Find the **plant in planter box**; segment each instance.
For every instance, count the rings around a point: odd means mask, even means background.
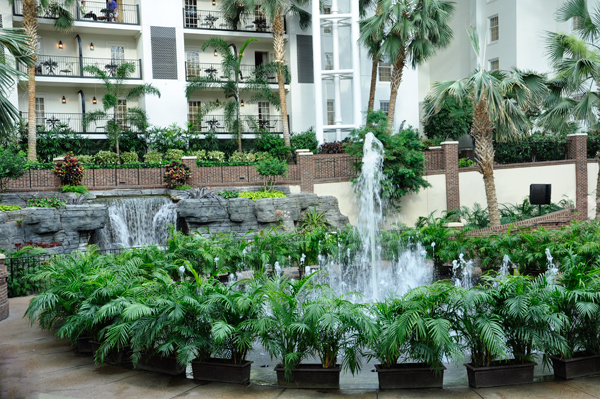
[[[186,165],[178,161],[172,161],[170,164],[166,165],[166,171],[164,177],[164,182],[169,189],[175,189],[175,188],[186,184],[187,180],[191,177],[191,173],[190,168]]]
[[[78,160],[75,156],[68,152],[63,161],[55,162],[54,174],[60,179],[62,186],[67,185],[78,186],[82,183],[84,176],[84,168],[80,165]]]
[[[415,288],[400,299],[390,299],[373,305],[376,328],[370,331],[369,338],[370,356],[378,359],[382,363],[376,366],[381,389],[416,388],[442,388],[444,367],[442,361],[444,357],[453,358],[462,356],[456,337],[451,333],[452,323],[449,316],[456,310],[448,299],[455,295],[456,288],[446,283],[435,283],[430,286]]]
[[[263,179],[263,185],[265,191],[271,191],[275,182],[278,177],[285,177],[288,171],[288,166],[286,161],[281,161],[275,158],[271,158],[257,163],[256,168],[258,173]]]

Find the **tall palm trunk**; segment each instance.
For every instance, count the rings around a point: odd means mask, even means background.
[[[599,166],[599,168],[597,180],[596,199],[597,210],[596,211],[596,218],[599,219],[600,219],[600,208],[599,210],[598,205],[600,202],[600,157],[599,155],[597,159]]]
[[[388,113],[388,130],[391,132],[393,128],[394,119],[396,104],[397,97],[399,88],[402,81],[403,74],[403,70],[405,65],[405,56],[404,51],[396,60],[394,63],[393,68],[391,79],[391,90]]]
[[[372,73],[371,77],[370,90],[368,106],[368,112],[373,111],[374,107],[375,95],[376,91],[377,75],[379,62],[375,55],[374,56],[372,66]]]
[[[284,25],[281,7],[277,10],[277,14],[273,22],[274,51],[277,65],[278,65],[278,83],[282,121],[285,146],[291,146],[288,122],[287,117],[287,107],[284,76],[283,72],[285,51],[284,46]]]
[[[490,215],[490,226],[500,226],[500,216],[495,186],[494,173],[493,169],[494,161],[493,132],[494,127],[490,119],[487,103],[488,102],[484,99],[474,105],[473,120],[471,134],[475,141],[475,150],[479,171],[483,176],[489,215]]]
[[[23,26],[29,37],[29,45],[33,53],[34,65],[29,65],[28,68],[28,149],[27,159],[33,161],[37,160],[37,150],[36,146],[37,134],[36,127],[37,123],[36,106],[36,92],[35,69],[35,63],[37,60],[37,45],[38,41],[37,36],[37,6],[35,0],[25,0],[23,3]]]

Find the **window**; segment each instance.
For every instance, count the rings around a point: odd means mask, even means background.
[[[127,116],[127,100],[118,100],[117,111],[116,120],[122,128],[126,128],[125,127]]]
[[[380,101],[380,105],[379,109],[384,112],[385,112],[386,115],[388,115],[389,107],[389,101]]]
[[[580,16],[574,16],[572,19],[572,29],[575,30],[580,30],[584,28],[584,19]]]
[[[185,0],[185,7],[184,11],[185,19],[185,27],[197,28],[198,26],[197,0]]]
[[[120,65],[122,64],[125,58],[124,51],[124,47],[122,46],[111,46],[111,59],[113,64]]]
[[[188,104],[188,121],[194,124],[197,129],[200,130],[200,121],[199,119],[197,120],[201,107],[201,101],[189,101]]]
[[[382,59],[379,63],[379,68],[378,66],[379,74],[379,81],[382,82],[389,82],[391,81],[392,69],[391,63],[387,60]]]
[[[490,18],[489,17],[490,37],[490,42],[495,42],[499,40],[499,20],[497,15]]]
[[[259,32],[266,32],[267,30],[267,24],[268,24],[266,16],[260,5],[256,5],[254,11],[254,16],[256,31]]]
[[[199,51],[187,51],[187,57],[186,70],[188,78],[192,77],[196,77],[200,76],[200,62]]]
[[[493,72],[493,71],[497,71],[500,69],[499,64],[499,59],[497,58],[489,61],[489,70]]]
[[[334,125],[335,123],[335,113],[334,100],[327,100],[327,125]]]
[[[35,97],[36,119],[36,125],[39,125],[44,126],[45,124],[45,107],[44,98]]]
[[[333,54],[331,53],[325,53],[325,70],[333,70]]]
[[[327,6],[324,6],[323,9],[323,14],[331,14],[331,7]],[[329,25],[328,27],[324,27],[324,33],[331,34],[332,32],[331,28]]]
[[[270,106],[269,102],[258,102],[258,116],[259,120],[268,121],[270,116]]]

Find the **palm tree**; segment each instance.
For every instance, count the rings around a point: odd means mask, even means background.
[[[143,84],[127,90],[123,81],[136,71],[136,65],[132,63],[123,63],[117,67],[113,77],[109,76],[106,72],[99,68],[91,65],[84,67],[84,71],[91,73],[94,77],[103,81],[106,92],[102,98],[103,110],[93,111],[85,114],[84,121],[84,125],[109,117],[107,110],[113,109],[112,119],[107,122],[106,131],[109,139],[115,145],[117,156],[120,156],[119,140],[122,133],[124,122],[130,121],[133,124],[139,123],[144,126],[135,126],[142,130],[148,124],[145,116],[145,111],[139,108],[135,107],[128,110],[128,115],[123,116],[126,121],[119,119],[118,111],[119,101],[123,99],[129,100],[133,100],[145,95],[156,95],[160,97],[160,91],[150,84]]]
[[[376,30],[372,36],[365,37],[361,40],[363,45],[367,50],[368,55],[372,62],[372,71],[370,85],[369,98],[367,112],[373,111],[376,91],[378,67],[379,65],[380,59],[378,55],[383,39],[383,30]],[[360,0],[359,2],[360,16],[364,18],[368,9],[372,7],[374,3],[378,3],[375,11],[375,15],[380,15],[382,3],[375,0]]]
[[[188,101],[196,91],[217,88],[223,91],[227,100],[222,103],[210,102],[200,110],[199,120],[211,111],[220,108],[224,109],[226,128],[231,132],[236,132],[238,143],[238,151],[243,153],[242,144],[242,122],[240,116],[240,107],[241,93],[247,91],[252,92],[251,102],[262,100],[268,101],[279,107],[279,98],[273,94],[267,79],[274,65],[262,65],[254,70],[251,76],[244,76],[241,68],[243,55],[247,46],[258,39],[249,39],[244,42],[238,54],[236,46],[220,38],[212,38],[203,44],[202,50],[204,51],[208,48],[214,48],[222,57],[221,65],[223,76],[216,76],[216,73],[208,76],[195,77],[188,84],[186,88],[186,94]],[[242,88],[239,80],[244,80],[247,84]],[[286,69],[285,76],[289,75]]]
[[[69,31],[73,25],[74,19],[72,14],[56,1],[50,2],[50,0],[23,0],[23,27],[29,37],[29,47],[34,54],[31,60],[26,64],[28,69],[28,95],[29,99],[28,112],[28,160],[37,161],[37,156],[36,141],[37,137],[36,122],[36,105],[35,64],[37,60],[37,54],[35,54],[38,47],[38,22],[37,20],[40,10],[47,10],[48,14],[56,18],[54,26],[58,31]],[[76,0],[64,0],[64,7],[72,6]],[[13,0],[8,0],[11,5]]]
[[[11,90],[14,88],[15,82],[19,78],[25,76],[6,60],[6,55],[2,54],[0,61],[0,132],[6,132],[11,130],[14,125],[20,118],[19,111],[7,98]],[[5,49],[14,57],[17,62],[28,64],[33,62],[34,56],[30,49],[29,42],[29,38],[26,32],[20,29],[0,29],[0,48]]]
[[[557,12],[557,22],[564,22],[573,21],[575,34],[569,34],[548,32],[546,40],[548,57],[555,71],[556,100],[544,116],[544,122],[548,125],[554,126],[574,121],[582,122],[589,128],[597,124],[597,114],[600,107],[600,92],[597,88],[600,83],[600,51],[595,41],[600,38],[600,9],[596,9],[593,14],[589,13],[586,0],[569,0],[561,6]],[[597,182],[596,202],[600,202],[600,174],[599,172]]]
[[[361,30],[361,42],[368,43],[379,36],[383,35],[381,46],[376,54],[379,58],[386,57],[390,59],[393,65],[391,81],[391,90],[388,113],[389,117],[388,124],[390,131],[393,125],[398,90],[402,80],[404,68],[408,62],[414,68],[422,63],[435,54],[436,50],[445,48],[450,44],[453,34],[448,23],[454,11],[455,7],[453,2],[438,0],[378,0],[377,6],[381,12],[360,22]]]
[[[529,130],[528,110],[540,104],[548,93],[544,76],[531,72],[518,70],[489,72],[485,68],[485,54],[480,51],[479,40],[476,29],[471,27],[467,31],[479,65],[471,76],[457,81],[446,81],[434,83],[431,91],[428,95],[426,113],[427,117],[440,111],[448,97],[452,97],[460,104],[468,99],[473,103],[473,121],[470,133],[475,142],[475,149],[479,171],[483,176],[491,226],[501,225],[493,173],[494,159],[494,137],[498,140],[514,139]]]
[[[299,7],[309,4],[309,0],[247,0],[250,9],[253,9],[255,4],[259,5],[261,10],[264,14],[272,23],[273,42],[275,57],[275,62],[278,67],[277,70],[279,91],[280,107],[282,118],[285,146],[291,146],[289,128],[287,117],[287,105],[285,89],[285,47],[284,36],[285,32],[284,25],[284,18],[288,16],[298,17],[299,21],[299,25],[302,30],[307,29],[311,24],[311,14]]]

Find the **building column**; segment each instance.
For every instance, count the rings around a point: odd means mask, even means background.
[[[5,262],[5,255],[0,253],[0,320],[3,320],[9,317],[9,307],[7,287],[7,270]]]
[[[587,156],[587,134],[583,133],[579,133],[577,134],[572,134],[567,136],[568,148],[568,157],[575,160],[576,174],[575,172],[576,192],[576,207],[578,214],[575,220],[584,221],[588,219],[588,195],[587,191],[588,185]]]
[[[458,141],[446,141],[441,144],[444,156],[444,165],[446,181],[446,192],[447,210],[460,209],[459,169],[458,166]]]
[[[306,193],[314,193],[314,158],[313,153],[305,150],[296,150],[297,162],[297,166],[300,172],[300,180],[301,192]]]

